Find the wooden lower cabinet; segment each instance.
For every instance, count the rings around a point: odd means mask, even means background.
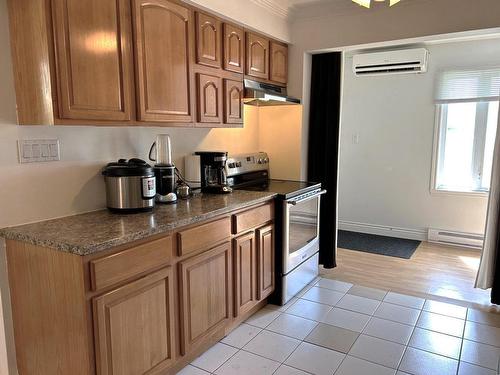
[[[173,283],[172,268],[167,267],[161,270],[93,299],[97,375],[124,375],[153,374],[160,373],[172,365],[175,358],[175,338]]]
[[[233,240],[234,266],[234,274],[235,286],[234,290],[235,296],[235,316],[239,316],[252,308],[257,301],[257,261],[255,241],[255,233],[252,231]]]
[[[200,254],[179,262],[180,283],[179,288],[180,294],[181,352],[183,356],[199,343],[210,337],[211,334],[219,329],[223,329],[225,325],[229,323],[232,315],[232,269],[231,242],[227,241],[221,245]]]
[[[268,225],[261,228],[256,231],[258,273],[257,292],[257,296],[259,300],[266,298],[274,291],[275,287],[275,248],[274,244],[275,240],[274,235],[274,225]]]

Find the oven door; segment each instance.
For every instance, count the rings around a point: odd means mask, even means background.
[[[318,189],[312,192],[309,192],[297,197],[284,201],[283,214],[284,219],[283,242],[283,273],[287,274],[303,262],[319,251],[319,227],[320,197],[327,191]]]

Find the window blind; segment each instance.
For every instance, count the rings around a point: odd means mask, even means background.
[[[436,103],[441,104],[457,102],[478,101],[486,101],[499,100],[500,96],[500,67],[472,70],[456,70],[444,71],[439,74],[436,93]]]

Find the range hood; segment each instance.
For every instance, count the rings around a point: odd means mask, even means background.
[[[292,97],[287,96],[287,92],[285,87],[278,86],[273,84],[263,83],[247,79],[244,79],[244,89],[245,97],[244,101],[245,105],[262,106],[293,105],[300,104],[300,100]]]

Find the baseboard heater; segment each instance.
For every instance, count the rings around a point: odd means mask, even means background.
[[[428,242],[438,243],[457,246],[480,249],[483,245],[484,236],[482,235],[467,233],[435,229],[428,229]]]

